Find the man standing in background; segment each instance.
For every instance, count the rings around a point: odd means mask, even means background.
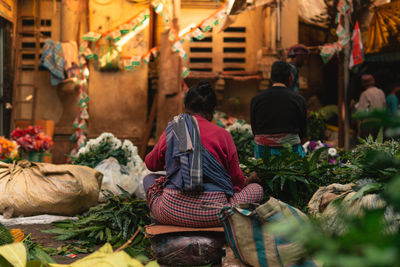
[[[365,74],[361,76],[361,83],[364,89],[360,96],[359,102],[355,104],[356,111],[360,111],[369,112],[375,109],[386,109],[386,101],[384,92],[380,89],[375,86],[375,81],[374,77],[370,74]],[[361,138],[365,138],[370,135],[375,138],[377,137],[378,131],[377,129],[367,129],[363,128],[363,123],[361,120],[358,124],[358,133]]]
[[[302,141],[306,136],[307,113],[305,100],[300,94],[293,92],[290,88],[293,82],[293,76],[291,66],[287,63],[283,61],[277,61],[273,63],[271,70],[271,79],[273,84],[271,88],[261,92],[254,97],[251,102],[250,111],[251,126],[254,135],[255,145],[255,158],[264,158],[264,156],[280,155],[281,151],[285,145],[291,145],[293,151],[304,157],[305,153],[301,145]]]
[[[375,81],[374,77],[370,74],[365,74],[361,76],[361,81],[362,85],[365,90],[361,93],[359,101],[355,106],[356,110],[359,111],[370,111],[374,109],[384,109],[386,106],[386,101],[384,92],[380,89],[376,87],[375,86]]]

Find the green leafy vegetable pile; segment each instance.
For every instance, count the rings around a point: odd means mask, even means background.
[[[124,194],[116,196],[109,192],[105,194],[106,198],[106,202],[98,206],[91,208],[84,216],[78,216],[78,221],[70,220],[54,222],[55,229],[45,230],[44,232],[58,235],[55,239],[60,241],[72,239],[82,241],[81,246],[91,247],[108,242],[115,247],[121,246],[139,229],[150,223],[149,211],[147,201],[134,198],[127,192],[120,188]],[[137,238],[133,242],[130,248],[125,250],[132,256],[135,256],[146,253],[146,249],[149,244],[147,239],[144,238],[143,229]]]

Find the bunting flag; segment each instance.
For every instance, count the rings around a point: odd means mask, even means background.
[[[178,41],[173,44],[172,49],[174,52],[178,52],[180,56],[183,60],[186,60],[187,59],[187,55],[183,48],[182,43],[183,40],[184,42],[184,39],[182,39]]]
[[[90,117],[88,110],[89,97],[87,93],[88,80],[89,76],[89,72],[86,59],[88,56],[93,54],[88,46],[88,42],[83,41],[80,46],[79,51],[80,69],[79,73],[77,77],[77,83],[79,87],[78,105],[79,109],[78,115],[74,121],[73,126],[75,131],[71,137],[71,141],[75,142],[75,148],[71,151],[71,155],[75,156],[81,146],[85,145],[87,138],[87,124]]]
[[[182,78],[184,79],[190,74],[190,70],[188,68],[184,67],[183,66],[182,73]]]
[[[352,69],[353,67],[363,63],[364,61],[363,46],[360,29],[359,26],[358,21],[356,21],[352,36],[352,49],[350,57],[349,68]]]
[[[99,40],[102,36],[100,33],[93,32],[89,32],[82,36],[82,40],[93,42],[95,42]]]
[[[213,22],[212,24],[211,20],[206,20],[200,27],[203,32],[206,33],[212,30],[213,26],[212,28]]]
[[[202,31],[198,28],[197,28],[191,33],[192,35],[192,36],[198,40],[201,40],[205,38],[205,36]]]
[[[125,70],[133,70],[133,66],[131,62],[131,58],[123,58],[123,65]]]
[[[127,22],[121,25],[120,25],[114,30],[104,33],[102,36],[109,40],[113,40],[113,41],[117,42],[125,35],[131,32],[136,31],[140,31],[144,29],[145,28],[142,26],[147,26],[149,22],[150,18],[150,12],[148,8],[141,12],[136,16],[132,18]],[[92,39],[96,42],[98,40]]]
[[[119,27],[121,35],[124,35],[128,33],[132,30],[133,32],[134,28],[133,30],[134,26],[130,23],[126,23],[128,24],[124,24]]]
[[[348,45],[350,38],[349,33],[345,29],[343,25],[345,17],[350,15],[353,9],[352,4],[350,0],[339,0],[337,7],[337,14],[335,22],[337,23],[336,35],[338,36],[338,41],[334,43],[326,44],[323,46],[320,52],[322,59],[325,64],[337,53],[341,51],[344,46]]]
[[[142,61],[146,64],[148,65],[150,63],[150,59],[152,54],[151,55],[151,51],[147,52],[143,57],[142,55]]]
[[[123,63],[125,71],[126,70],[133,70],[135,66],[136,67],[140,66],[141,58],[140,56],[133,56],[131,57],[127,57],[123,58]]]
[[[349,43],[350,39],[349,35],[346,32],[344,28],[340,23],[337,28],[336,33],[338,37],[338,43],[339,43],[341,47],[343,47]]]
[[[338,43],[334,43],[332,44],[327,44],[323,46],[320,52],[320,55],[322,59],[325,64],[328,63],[333,56],[340,51],[341,48],[340,48]]]
[[[166,29],[169,29],[170,27],[171,19],[170,21],[169,15],[167,11],[164,7],[165,7],[161,0],[155,0],[151,2],[151,4],[154,8],[154,11],[164,19],[166,25],[165,26]]]
[[[159,47],[155,47],[150,50],[154,59],[154,60],[158,59],[159,53]]]

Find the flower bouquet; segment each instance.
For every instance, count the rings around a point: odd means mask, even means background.
[[[84,146],[80,148],[76,157],[71,157],[72,164],[88,166],[95,169],[103,173],[104,175],[101,188],[105,191],[108,190],[115,194],[122,194],[121,188],[130,193],[130,194],[135,193],[136,196],[144,198],[144,193],[142,183],[144,176],[147,175],[148,171],[143,161],[138,154],[137,146],[136,148],[130,140],[124,140],[123,142],[110,133],[102,133],[100,136],[94,139],[90,139]],[[104,197],[104,192],[102,192],[99,199],[101,201]]]
[[[329,163],[334,165],[336,164],[340,164],[342,163],[339,158],[339,155],[337,149],[331,146],[330,144],[324,143],[320,141],[307,141],[307,142],[303,144],[303,148],[307,154],[311,153],[316,150],[326,147],[328,148],[327,151],[327,159]]]
[[[31,161],[35,161],[42,162],[43,160],[43,152],[48,151],[53,145],[53,141],[51,137],[47,135],[43,132],[43,128],[39,126],[29,126],[28,128],[23,130],[18,128],[13,131],[11,135],[12,138],[19,146],[25,153],[23,154],[24,156],[28,155],[28,157],[24,157]]]
[[[3,137],[0,137],[0,160],[2,161],[9,162],[17,158],[18,156],[18,146],[16,142],[15,141],[11,141]]]

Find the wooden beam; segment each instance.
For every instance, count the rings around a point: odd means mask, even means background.
[[[341,149],[345,147],[345,122],[346,118],[345,116],[346,112],[345,105],[345,97],[344,76],[344,70],[345,72],[343,61],[343,53],[340,53],[338,61],[338,69],[339,67],[338,74],[338,145]]]
[[[180,113],[182,109],[181,89],[181,72],[180,63],[181,59],[178,53],[172,51],[172,42],[168,38],[168,32],[166,32],[161,34],[160,50],[159,72],[158,95],[158,105],[157,120],[156,139],[158,139],[165,130],[168,123],[172,118]]]
[[[141,139],[141,146],[139,152],[140,158],[144,159],[146,155],[148,144],[149,139],[151,134],[151,131],[153,127],[157,112],[158,94],[159,93],[155,93],[149,116],[147,120],[146,126]]]

